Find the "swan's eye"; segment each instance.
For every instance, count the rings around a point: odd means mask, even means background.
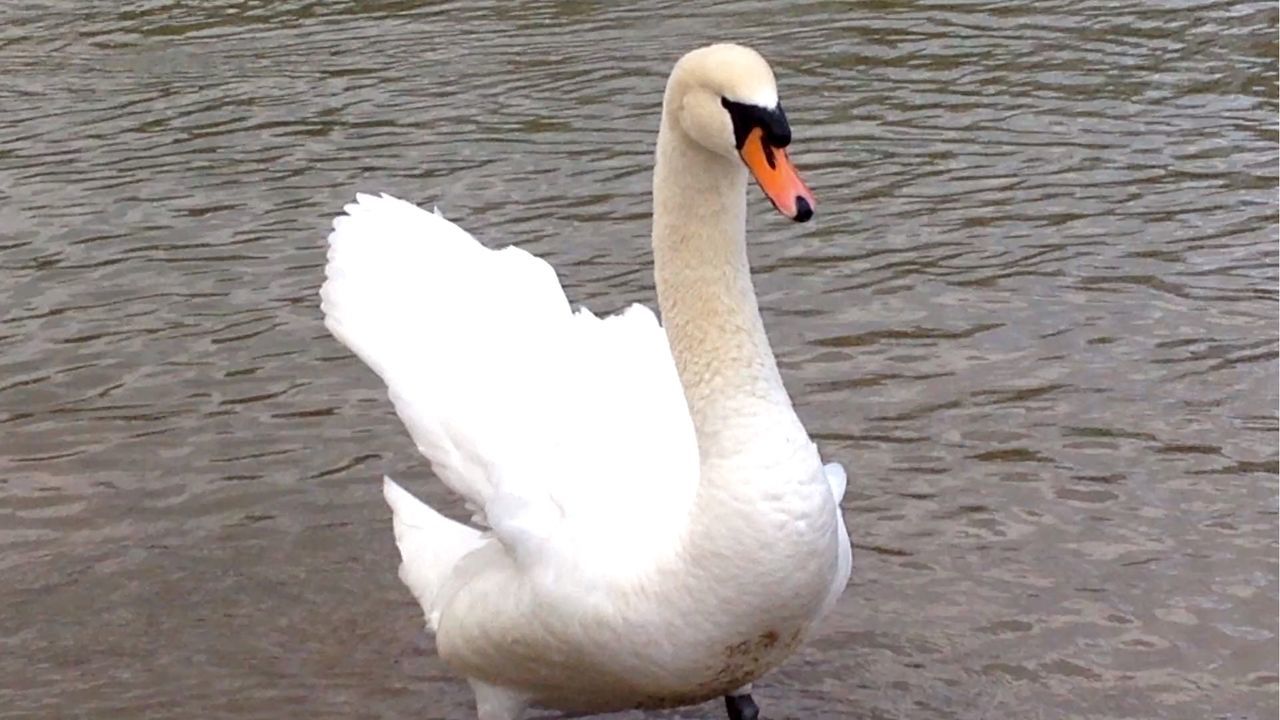
[[[764,138],[771,147],[784,148],[791,142],[791,130],[781,103],[772,108],[766,108],[756,105],[738,102],[722,97],[721,104],[728,111],[733,124],[736,147],[741,150],[752,130],[759,128],[764,134]]]

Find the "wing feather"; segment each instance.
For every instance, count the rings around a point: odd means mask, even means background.
[[[321,301],[327,328],[382,378],[400,418],[440,479],[467,501],[516,557],[529,563],[590,565],[593,573],[626,572],[663,552],[665,539],[673,543],[697,492],[698,460],[695,434],[665,334],[651,311],[637,304],[614,316],[599,318],[584,309],[573,313],[551,265],[517,247],[489,250],[452,222],[395,197],[360,195],[334,223]]]

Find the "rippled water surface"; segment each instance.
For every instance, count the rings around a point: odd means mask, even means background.
[[[668,3],[664,10],[579,2],[418,4],[406,2],[50,2],[6,3],[0,11],[0,710],[4,718],[458,718],[470,715],[470,692],[435,659],[414,602],[395,577],[396,557],[376,478],[391,471],[429,499],[457,510],[417,456],[375,377],[322,329],[317,298],[329,220],[357,190],[386,190],[444,210],[490,244],[515,242],[555,263],[571,298],[604,313],[653,296],[648,247],[649,166],[664,76],[677,55],[712,38],[748,41],[773,59],[797,139],[793,154],[820,200],[816,223],[788,225],[752,190],[751,251],[767,325],[797,407],[825,453],[852,469],[844,510],[858,549],[855,579],[820,636],[757,688],[768,718],[1275,718],[1277,706],[1277,8],[1270,2],[1080,2]],[[722,717],[715,703],[661,717]]]

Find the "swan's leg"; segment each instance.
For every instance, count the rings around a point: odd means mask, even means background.
[[[526,708],[526,699],[507,689],[474,680],[469,680],[475,695],[478,720],[520,720]]]
[[[748,684],[730,694],[725,696],[725,704],[729,720],[757,720],[759,716],[759,709],[751,695],[751,685]]]

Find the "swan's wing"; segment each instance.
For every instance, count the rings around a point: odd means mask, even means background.
[[[663,540],[673,542],[697,491],[698,458],[695,434],[665,335],[652,312],[638,304],[612,317],[597,318],[584,309],[573,313],[551,265],[516,247],[490,251],[449,220],[392,197],[360,195],[334,223],[322,296],[326,327],[382,377],[399,416],[439,477],[471,505],[519,560],[535,563],[549,559],[625,573],[664,550]]]
[[[841,503],[847,487],[847,473],[841,464],[832,462],[824,465],[823,470],[832,492],[836,509],[840,544],[837,551],[837,570],[822,610],[822,615],[827,614],[834,606],[846,587],[851,574],[853,561],[852,548],[844,519]]]

